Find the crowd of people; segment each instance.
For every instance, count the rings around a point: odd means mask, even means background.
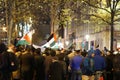
[[[34,47],[30,46],[20,46],[16,47],[13,45],[11,45],[7,47],[4,43],[0,43],[0,80],[41,80],[119,80],[120,78],[120,55],[119,50],[114,56],[113,52],[109,51],[110,50],[102,51],[98,48],[100,47],[94,49],[92,48],[89,50],[88,51],[84,50],[68,50],[64,49],[58,50],[60,49],[55,50],[50,48],[46,48],[44,52],[43,51],[42,53],[40,48],[36,49]],[[9,62],[7,62],[8,60],[5,54],[5,53],[9,51],[10,51],[14,54],[15,54],[18,60],[19,65],[17,70],[13,71],[9,71],[8,68],[9,64],[6,64]]]

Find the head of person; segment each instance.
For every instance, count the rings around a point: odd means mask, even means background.
[[[50,51],[50,55],[53,57],[56,56],[56,51],[51,49]]]
[[[51,55],[50,54],[50,48],[45,48],[44,54],[47,56]]]
[[[5,51],[7,51],[8,48],[7,47],[4,43],[0,43],[0,54]]]
[[[81,53],[81,51],[79,50],[75,50],[76,55],[80,55]]]
[[[88,56],[88,52],[81,52],[81,55],[84,57]]]
[[[91,57],[96,54],[95,53],[95,52],[92,46],[91,48],[88,52],[88,56],[92,56]]]
[[[39,54],[40,56],[41,52],[41,50],[42,49],[39,48],[35,49],[35,52],[34,50],[35,54]]]
[[[98,49],[95,50],[95,55],[101,55],[101,51]]]

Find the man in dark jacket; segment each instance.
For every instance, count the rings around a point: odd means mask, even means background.
[[[34,67],[33,63],[34,65],[34,57],[32,53],[31,52],[31,48],[27,47],[25,51],[25,53],[24,51],[20,57],[20,62],[21,74],[22,80],[33,80]]]
[[[63,65],[59,62],[58,58],[54,57],[52,60],[52,62],[49,67],[49,80],[65,80],[63,78],[64,74],[64,70]]]
[[[7,48],[5,44],[4,43],[0,43],[0,80],[11,80],[11,76],[12,72],[11,73],[8,69],[9,64],[8,66],[8,61],[6,51],[7,53]]]
[[[109,50],[106,54],[106,58],[105,56],[106,62],[106,80],[113,80],[113,70],[112,72],[113,66],[113,56],[111,52]]]
[[[94,53],[88,53],[84,59],[83,60],[82,73],[83,76],[82,77],[83,80],[86,80],[86,78],[90,80],[94,80],[94,74],[93,76],[94,72]]]
[[[103,73],[103,71],[104,71],[106,66],[105,59],[105,58],[101,56],[101,51],[98,49],[95,50],[94,64],[95,76],[95,80],[98,80]]]
[[[113,80],[119,80],[120,78],[120,53],[118,52],[113,59]]]
[[[76,50],[76,55],[71,59],[70,64],[72,74],[71,79],[72,80],[77,80],[75,79],[79,80],[83,80],[81,78],[82,74],[80,64],[81,66],[82,60],[82,58],[80,50]]]
[[[35,62],[35,80],[45,80],[45,67],[44,62],[45,58],[41,55],[41,49],[37,48],[39,49],[36,49],[34,54],[36,55],[34,56]]]

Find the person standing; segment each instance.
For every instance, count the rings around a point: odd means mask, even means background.
[[[118,52],[113,59],[113,80],[119,80],[120,78],[120,52]]]
[[[51,50],[49,50],[46,52],[47,56],[46,55],[44,63],[45,67],[45,80],[48,80],[49,75],[48,77],[49,74],[49,71],[50,65],[52,62],[53,57],[54,58],[59,58],[55,56],[57,55],[56,54],[55,50],[49,49]]]
[[[105,58],[106,60],[106,80],[113,80],[113,70],[112,72],[113,66],[113,59],[114,59],[112,54],[111,51],[108,51],[106,54]]]
[[[81,70],[80,66],[82,62],[82,57],[80,51],[81,50],[76,50],[76,55],[71,59],[70,64],[72,76],[71,74],[71,80],[81,80],[82,73]]]
[[[7,55],[8,57],[7,51],[7,47],[4,43],[0,43],[0,80],[11,80],[12,74],[11,70],[10,72],[8,68],[9,66],[8,60]]]
[[[99,80],[102,75],[103,77],[103,73],[106,67],[106,64],[105,59],[102,55],[101,57],[101,51],[97,48],[95,51],[94,64],[95,76],[95,80]]]
[[[58,58],[54,57],[52,60],[52,61],[49,67],[48,76],[49,74],[48,80],[65,80],[64,77],[64,68],[60,61],[59,62]]]
[[[25,52],[22,53],[20,57],[20,64],[21,72],[21,76],[22,80],[33,80],[34,68],[34,64],[33,66],[34,62],[34,57],[31,51],[31,48],[28,46],[25,51]]]
[[[82,80],[94,80],[94,53],[90,53],[86,54],[86,56],[83,60],[82,67]]]
[[[39,49],[36,49],[34,53],[35,65],[35,80],[45,80],[45,69],[44,62],[45,58],[41,55],[41,49],[37,48]]]
[[[66,71],[67,67],[66,69],[67,66],[65,60],[64,62],[65,58],[65,53],[63,52],[58,55],[57,56],[59,61],[63,68],[63,80],[66,80],[67,76],[66,78]]]

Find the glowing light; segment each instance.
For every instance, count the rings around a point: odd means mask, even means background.
[[[69,41],[64,42],[66,43],[67,46],[69,43]]]
[[[7,28],[5,27],[2,28],[4,32],[7,32]]]
[[[85,39],[88,40],[90,36],[88,34],[87,36],[86,34]]]

